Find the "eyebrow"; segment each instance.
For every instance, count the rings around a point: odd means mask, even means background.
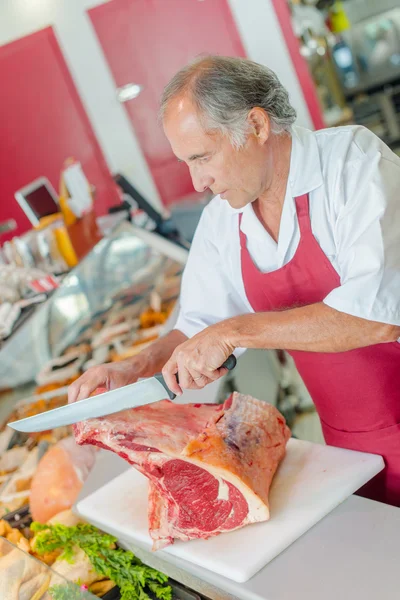
[[[208,155],[209,153],[207,152],[205,152],[201,154],[197,154],[191,155],[188,159],[188,161],[193,161],[199,158],[202,158]],[[184,162],[183,160],[178,158],[178,162]]]

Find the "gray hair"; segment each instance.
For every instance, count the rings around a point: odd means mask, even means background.
[[[232,144],[237,148],[244,144],[249,131],[248,114],[253,107],[262,107],[269,115],[272,125],[272,131],[277,134],[289,131],[296,118],[296,113],[289,101],[288,93],[272,70],[265,66],[243,58],[216,56],[202,56],[180,70],[165,87],[161,100],[160,117],[163,118],[171,100],[189,93],[207,130],[219,130],[229,137]]]

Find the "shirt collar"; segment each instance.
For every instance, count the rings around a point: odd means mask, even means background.
[[[318,146],[315,133],[310,130],[300,127],[294,126],[292,129],[292,145],[289,176],[289,183],[292,197],[295,198],[310,192],[323,184],[322,172]]]

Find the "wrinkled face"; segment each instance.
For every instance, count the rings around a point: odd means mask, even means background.
[[[239,149],[234,148],[227,136],[218,131],[205,131],[194,107],[188,98],[174,100],[166,111],[163,124],[165,133],[177,158],[188,164],[194,187],[199,193],[209,188],[215,195],[219,194],[234,208],[241,208],[257,199],[267,189],[271,181],[272,155],[269,142],[269,120],[265,113],[256,115],[256,120],[260,116],[260,123],[250,123],[253,132],[248,135],[246,143]]]

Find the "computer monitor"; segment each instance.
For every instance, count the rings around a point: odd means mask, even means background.
[[[34,227],[38,225],[41,218],[60,212],[57,195],[49,180],[45,177],[40,177],[30,184],[15,192],[15,197],[20,206]]]

